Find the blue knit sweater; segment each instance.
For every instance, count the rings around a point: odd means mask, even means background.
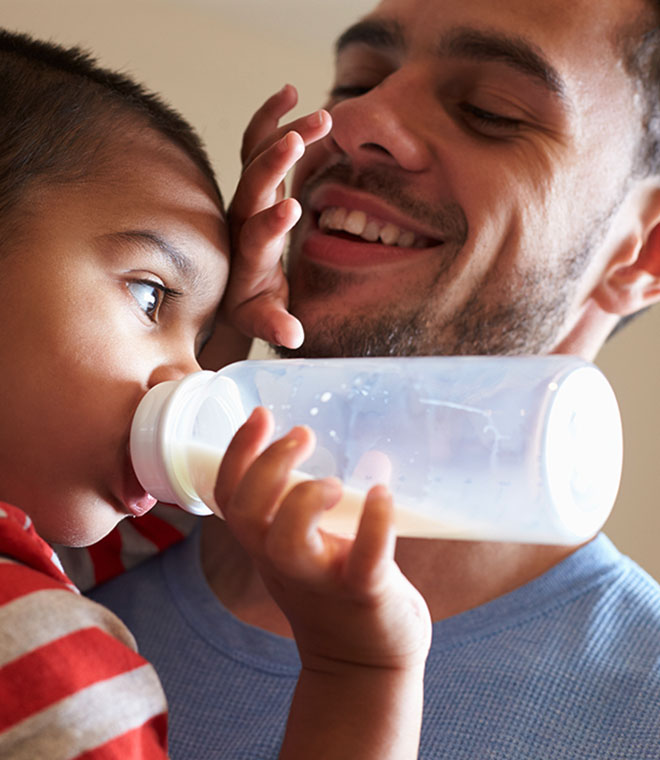
[[[631,560],[621,555],[603,534],[538,579],[483,606],[435,624],[433,644],[427,666],[425,712],[420,758],[538,760],[640,760],[660,757],[660,587]],[[173,760],[226,758],[264,760],[276,757],[300,663],[293,642],[240,623],[219,604],[206,584],[199,562],[198,530],[187,541],[95,591],[94,598],[112,608],[135,634],[141,653],[156,665],[170,704],[170,749]]]

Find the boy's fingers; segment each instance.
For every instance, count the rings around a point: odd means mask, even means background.
[[[255,158],[244,171],[231,203],[230,214],[232,223],[241,225],[245,220],[276,202],[278,193],[282,191],[282,184],[289,170],[304,153],[304,144],[300,134],[289,130],[285,135]]]
[[[234,254],[232,276],[223,303],[223,309],[229,320],[244,334],[291,348],[299,347],[305,337],[301,323],[287,312],[288,298],[288,284],[281,266],[281,258],[287,231],[295,224],[300,214],[300,205],[293,199],[288,199],[250,218],[242,228],[241,242]]]
[[[232,313],[232,320],[242,332],[270,343],[292,349],[300,348],[304,340],[304,330],[300,321],[286,310],[285,298],[276,293],[262,293],[256,298],[238,306]]]
[[[227,506],[225,517],[240,540],[247,546],[255,547],[255,542],[259,542],[270,523],[289,481],[291,470],[312,453],[315,441],[314,435],[310,429],[302,426],[293,428],[286,436],[272,444],[255,460],[245,473]]]
[[[303,154],[306,145],[322,137],[329,132],[331,125],[331,118],[327,111],[322,110],[296,120],[276,130],[265,140],[256,145],[244,164],[245,168],[229,208],[230,223],[235,229],[240,227],[249,217],[274,204],[283,193],[283,183],[287,174]]]
[[[301,215],[301,206],[294,198],[287,198],[249,218],[243,226],[240,233],[239,250],[242,266],[250,264],[250,270],[240,274],[244,279],[252,279],[261,272],[269,272],[280,263],[281,258],[287,233],[295,226]]]
[[[236,488],[251,465],[264,448],[271,435],[274,425],[272,415],[265,409],[258,406],[237,432],[230,443],[222,459],[214,492],[214,498],[223,514]]]
[[[268,534],[266,546],[268,557],[280,571],[288,575],[302,577],[309,581],[324,577],[331,558],[327,549],[326,540],[330,537],[325,537],[317,528],[318,523],[325,511],[333,506],[341,498],[341,482],[333,477],[320,480],[310,480],[299,484],[290,491],[282,502]]]
[[[369,490],[357,534],[346,564],[345,577],[348,583],[355,588],[360,589],[373,588],[378,585],[384,576],[387,566],[393,559],[396,540],[394,525],[394,510],[391,496],[385,486],[377,486]]]
[[[257,156],[266,150],[288,132],[294,131],[300,135],[305,146],[317,141],[328,134],[332,126],[332,118],[329,112],[323,108],[291,121],[270,132],[265,139],[252,143],[252,150],[246,154],[243,164],[246,168]]]
[[[239,248],[234,252],[232,264],[233,269],[227,292],[223,300],[223,309],[230,312],[239,305],[244,303],[265,291],[276,291],[285,301],[288,296],[288,284],[282,269],[281,260],[287,232],[299,217],[299,206],[295,200],[287,199],[276,206],[265,210],[248,220],[241,231]]]
[[[241,150],[241,162],[245,165],[256,146],[265,140],[275,131],[282,116],[289,111],[296,105],[298,98],[297,90],[291,84],[286,84],[276,93],[268,98],[252,117],[243,135]]]

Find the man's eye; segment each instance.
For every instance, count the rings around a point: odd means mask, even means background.
[[[521,120],[500,115],[480,108],[470,103],[461,103],[460,108],[467,120],[481,130],[500,131],[505,131],[510,132],[519,130],[523,123]]]
[[[169,295],[176,294],[176,291],[171,291],[162,284],[148,280],[135,280],[127,283],[127,288],[137,303],[139,307],[147,316],[151,321],[156,322],[158,318],[158,313],[163,303]]]

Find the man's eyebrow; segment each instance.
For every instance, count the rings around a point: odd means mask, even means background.
[[[535,46],[522,38],[505,36],[495,32],[485,32],[473,29],[456,29],[444,36],[436,49],[437,55],[467,58],[479,61],[492,61],[501,62],[534,79],[551,92],[566,100],[566,86],[559,73]]]
[[[366,44],[372,47],[384,49],[389,48],[401,50],[404,46],[404,36],[402,27],[398,22],[379,20],[364,20],[353,25],[341,34],[335,45],[335,51],[337,55],[345,48],[353,44]]]
[[[499,32],[460,27],[452,30],[443,36],[435,51],[437,55],[443,57],[448,56],[466,58],[479,61],[497,61],[509,66],[535,80],[552,93],[567,101],[567,88],[560,74],[537,47],[523,38],[504,35]],[[394,20],[376,19],[366,19],[348,28],[337,40],[335,48],[338,55],[343,49],[353,44],[365,44],[376,49],[389,49],[401,51],[407,46],[403,26]]]
[[[196,268],[191,260],[187,255],[156,232],[149,230],[128,230],[110,234],[104,237],[107,239],[147,246],[161,253],[183,275],[190,279],[194,278],[197,272]]]

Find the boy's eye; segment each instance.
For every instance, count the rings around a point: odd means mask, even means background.
[[[127,288],[137,303],[139,307],[147,316],[151,321],[156,322],[158,317],[158,313],[168,291],[162,284],[146,280],[135,280],[127,283]]]

